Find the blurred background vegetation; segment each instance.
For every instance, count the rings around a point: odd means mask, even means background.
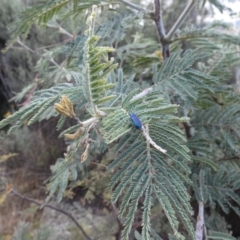
[[[29,101],[34,91],[51,85],[52,77],[48,76],[49,82],[38,77],[51,68],[46,57],[53,54],[57,62],[61,62],[64,53],[55,48],[54,52],[50,52],[52,47],[56,47],[61,43],[70,41],[74,36],[69,33],[73,30],[83,31],[83,26],[72,26],[78,23],[76,18],[71,22],[62,22],[56,19],[44,29],[33,24],[26,39],[22,42],[16,44],[4,54],[0,52],[0,120],[18,109]],[[63,157],[66,146],[63,139],[58,137],[58,133],[55,129],[57,119],[53,118],[47,121],[38,122],[29,127],[25,126],[8,136],[4,130],[0,132],[0,178],[6,185],[0,185],[2,193],[9,184],[20,193],[40,202],[46,198],[44,183],[51,175],[50,166],[55,163],[58,158]],[[110,193],[107,187],[110,177],[104,164],[115,157],[109,152],[103,156],[95,156],[101,160],[101,164],[91,165],[91,170],[83,181],[79,181],[78,186],[66,193],[66,200],[58,207],[69,212],[73,212],[88,234],[94,239],[118,239],[122,224],[117,218],[115,207],[109,203]],[[73,224],[69,218],[53,210],[39,210],[38,206],[16,196],[8,196],[4,202],[6,196],[2,194],[0,200],[0,240],[17,239],[21,230],[25,235],[20,239],[85,239]],[[29,5],[37,3],[41,0],[1,0],[0,15],[0,49],[4,48],[10,36],[6,26],[17,20],[18,13],[26,9]],[[163,14],[167,32],[186,6],[186,1],[173,1],[171,4],[167,0],[163,2]],[[157,42],[157,35],[153,30],[155,24],[148,21],[149,27],[141,28],[135,25],[129,28],[124,41],[129,42],[143,34]],[[186,24],[203,25],[205,17],[211,15],[211,9],[205,9],[201,19],[197,19],[197,11],[193,10],[186,20]],[[232,212],[227,218],[233,232],[235,236],[240,236],[239,223],[235,221],[236,217]],[[161,228],[161,232],[168,232],[166,221],[160,214],[156,214],[155,229]],[[134,229],[141,227],[141,223],[136,216]],[[131,49],[131,54],[138,54],[139,49]],[[234,68],[233,70],[232,81],[237,81]],[[45,67],[40,67],[39,61],[46,61]],[[124,62],[122,66],[127,72],[128,62]],[[58,24],[59,21],[68,32],[64,32]],[[217,215],[214,221],[220,223],[221,217]],[[220,229],[230,227],[223,224]],[[156,49],[152,49],[152,53],[158,49],[156,44]],[[120,65],[122,56],[119,54]],[[142,64],[136,60],[135,64]],[[137,35],[138,30],[143,32]],[[131,61],[130,55],[127,61]],[[162,211],[156,208],[156,212]],[[152,7],[150,2],[148,8]],[[139,1],[131,1],[137,3]],[[78,16],[81,18],[86,16]]]

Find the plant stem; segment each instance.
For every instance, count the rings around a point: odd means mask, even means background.
[[[199,207],[197,220],[196,229],[196,240],[203,240],[204,228],[205,227],[204,220],[204,206],[203,202],[199,202]]]
[[[166,37],[166,41],[168,41],[169,42],[177,30],[182,24],[185,20],[188,15],[193,8],[196,2],[196,0],[190,0],[188,3],[188,4],[182,13],[179,17],[178,19],[172,27],[170,31],[169,32]]]
[[[143,91],[136,95],[131,99],[131,101],[141,98],[142,98],[153,91],[153,89],[154,88],[150,87],[143,90]]]
[[[118,0],[121,2],[127,6],[128,6],[136,10],[146,12],[146,10],[130,2],[126,0]]]
[[[171,43],[171,39],[172,37],[180,26],[184,21],[194,6],[196,2],[196,0],[190,0],[188,4],[180,16],[167,35],[165,33],[164,25],[162,20],[161,9],[161,4],[160,0],[154,0],[155,9],[155,13],[152,14],[151,17],[155,22],[158,32],[159,40],[162,46],[162,53],[164,60],[170,55],[169,47],[169,43]],[[133,97],[132,100],[143,97],[153,91],[153,87],[151,87],[144,90],[140,93]],[[121,0],[119,1],[125,2],[125,0]]]
[[[163,23],[161,11],[162,11],[161,7],[161,3],[160,0],[154,0],[155,10],[155,14],[154,12],[153,18],[155,22],[157,28],[160,44],[161,42],[162,48],[162,53],[163,59],[165,59],[170,56],[169,48],[169,44],[166,40],[166,37],[164,25]]]
[[[150,144],[156,149],[164,154],[166,154],[167,150],[164,149],[159,146],[153,141],[148,132],[144,127],[143,125],[142,128],[142,132],[144,136],[149,143]]]
[[[64,67],[60,65],[56,62],[55,61],[53,58],[48,58],[38,52],[37,51],[30,48],[23,43],[21,42],[20,38],[18,38],[17,43],[19,44],[24,48],[32,53],[33,53],[49,61],[57,67],[60,69],[58,70],[63,70],[67,75],[68,73],[68,72]],[[59,72],[60,74],[60,71]]]
[[[49,204],[43,204],[40,202],[36,201],[36,200],[23,195],[17,192],[17,191],[13,189],[12,188],[10,192],[16,196],[17,196],[22,199],[36,204],[37,205],[42,207],[40,208],[46,208],[44,207],[50,208],[65,215],[73,221],[77,227],[83,234],[88,240],[92,240],[87,234],[78,222],[70,213],[63,210],[59,208],[53,206]]]

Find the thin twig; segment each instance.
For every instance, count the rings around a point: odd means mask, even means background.
[[[32,90],[31,88],[26,96],[26,100],[20,104],[17,104],[18,107],[24,106],[30,102],[34,93],[38,86],[37,81],[38,81],[39,73],[37,73],[33,81],[34,81],[34,86],[33,84]]]
[[[32,53],[33,53],[51,62],[52,63],[61,70],[61,68],[64,72],[68,73],[66,69],[58,64],[58,62],[57,64],[53,58],[48,58],[38,52],[37,51],[30,48],[23,43],[22,43],[20,39],[18,37],[17,43],[19,44],[24,48]]]
[[[163,59],[165,59],[170,56],[169,48],[169,44],[166,40],[166,37],[165,30],[162,18],[162,12],[161,14],[162,9],[161,8],[161,4],[160,0],[154,0],[155,10],[155,12],[153,18],[155,22],[157,28],[160,44],[161,42],[162,47],[162,51]]]
[[[130,2],[126,0],[118,0],[121,2],[127,6],[128,6],[134,9],[139,11],[146,12],[146,10],[138,6],[133,3]]]
[[[237,156],[226,157],[218,159],[217,161],[228,161],[236,159],[239,159],[240,157],[240,155],[235,155]]]
[[[84,121],[85,122],[81,122],[81,125],[86,128],[87,127],[91,125],[92,124],[94,124],[98,122],[99,120],[99,118],[97,117],[93,117],[89,119]]]
[[[131,101],[142,98],[153,91],[153,88],[151,87],[144,89],[142,92],[134,96],[131,100]]]
[[[196,0],[190,0],[188,3],[188,4],[182,13],[179,17],[178,19],[172,27],[170,31],[169,32],[166,37],[166,41],[170,41],[172,37],[185,20],[188,15],[193,8],[196,2]]]
[[[114,233],[116,240],[122,239],[121,238],[121,231],[122,231],[124,227],[124,223],[122,219],[119,217],[118,216],[118,210],[115,204],[113,203],[111,203],[113,212],[115,214],[117,222],[118,222],[119,230]]]
[[[200,176],[199,178],[199,191],[200,189],[199,195],[200,193],[200,198],[198,202],[199,207],[198,212],[198,214],[196,226],[196,240],[203,240],[203,236],[204,236],[206,231],[205,227],[204,216],[204,198],[202,182],[200,180]]]
[[[37,205],[42,207],[43,208],[47,207],[48,208],[52,209],[65,215],[75,223],[75,224],[78,228],[88,240],[92,240],[87,234],[81,226],[77,221],[70,213],[63,210],[59,208],[53,206],[49,204],[43,204],[40,202],[36,201],[36,200],[23,195],[19,193],[13,189],[12,188],[10,192],[22,199],[36,204]]]
[[[62,45],[65,43],[67,43],[73,40],[71,39],[73,38],[67,38],[69,39],[65,39],[64,41],[57,43],[56,43],[49,45],[37,48],[36,51],[43,50],[41,49],[51,48]]]
[[[162,18],[162,13],[161,4],[160,0],[154,0],[155,8],[155,12],[154,19],[156,23],[159,36],[159,37],[162,42],[165,38],[166,37],[165,30]]]
[[[59,25],[59,29],[60,33],[66,34],[67,35],[71,38],[73,39],[74,37],[74,35],[73,35]]]
[[[161,4],[160,0],[154,0],[155,10],[155,11],[151,16],[152,18],[155,22],[157,28],[160,44],[161,42],[162,48],[162,53],[164,60],[168,57],[170,56],[169,45],[169,43],[172,43],[171,39],[173,35],[174,35],[176,31],[184,21],[189,13],[191,11],[195,4],[196,0],[190,0],[188,4],[180,16],[167,35],[166,36],[165,31],[162,19],[161,10]],[[140,93],[133,97],[132,100],[143,97],[154,90],[153,89],[152,87],[151,87],[144,90]],[[124,1],[125,3],[125,0],[121,0],[119,1]]]
[[[207,229],[205,224],[204,226],[204,239],[208,240],[206,239],[208,239],[207,236]]]
[[[203,240],[203,235],[205,230],[204,227],[205,227],[204,220],[204,206],[203,202],[199,202],[199,208],[197,220],[196,229],[196,240]]]
[[[109,167],[104,164],[96,162],[92,162],[89,164],[91,164],[95,165],[100,166],[106,169]]]
[[[142,131],[144,136],[149,143],[156,149],[165,154],[166,154],[167,150],[164,149],[157,145],[151,138],[149,134],[146,129],[142,126]]]

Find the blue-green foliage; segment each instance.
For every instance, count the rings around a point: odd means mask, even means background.
[[[113,12],[111,7],[119,7],[110,1],[90,0],[92,1],[50,0],[23,13],[22,21],[15,24],[13,38],[15,39],[22,33],[26,33],[33,23],[47,24],[50,19],[57,14],[65,20],[69,17],[77,17],[95,4],[102,10],[101,16],[96,16],[96,7],[93,7],[93,13],[86,12],[88,16],[85,32],[81,29],[78,35],[62,46],[61,53],[64,53],[66,58],[60,67],[52,59],[52,51],[43,59],[56,66],[55,71],[62,71],[67,81],[51,81],[52,86],[47,89],[36,91],[30,102],[12,115],[0,122],[0,128],[10,125],[9,133],[24,124],[30,124],[70,111],[74,111],[72,126],[60,132],[60,137],[65,136],[69,145],[64,158],[59,159],[52,168],[53,176],[48,183],[49,197],[57,196],[58,202],[62,199],[70,181],[74,184],[85,167],[92,161],[94,154],[103,154],[108,148],[115,149],[116,157],[109,163],[108,170],[113,173],[110,183],[113,202],[119,202],[119,216],[124,220],[124,228],[122,232],[122,239],[128,239],[137,212],[142,211],[142,233],[135,232],[136,239],[161,239],[158,232],[153,229],[151,217],[155,207],[164,211],[172,230],[169,234],[169,239],[195,238],[190,200],[203,203],[215,212],[217,204],[227,214],[230,209],[240,215],[239,205],[240,199],[236,192],[240,188],[239,171],[239,127],[240,123],[239,108],[239,95],[227,81],[231,73],[230,63],[236,66],[240,63],[236,50],[240,43],[240,37],[220,32],[211,28],[197,29],[190,27],[178,32],[170,44],[171,56],[164,61],[159,54],[154,40],[136,33],[132,38],[125,33],[129,28],[134,29],[133,22],[141,19],[142,14],[126,11]],[[209,224],[209,239],[232,239],[228,232],[220,233],[213,224]],[[191,43],[194,49],[182,50],[180,43],[183,39]],[[62,114],[56,127],[59,131],[63,127],[68,115]],[[209,1],[213,4],[223,10],[222,5],[217,1]],[[44,61],[39,61],[36,69],[40,70]],[[19,100],[26,93],[27,88],[18,96]],[[64,111],[55,111],[56,102],[59,110],[65,106]],[[131,120],[140,130],[133,128]],[[60,102],[64,95],[66,102]],[[207,1],[198,1],[203,5]],[[55,78],[60,76],[55,72]]]
[[[81,93],[81,88],[77,89],[73,84],[65,83],[53,87],[49,89],[36,92],[32,100],[29,104],[22,108],[14,114],[7,118],[2,121],[1,120],[0,127],[4,127],[9,124],[15,124],[9,129],[9,133],[13,131],[19,127],[26,122],[28,122],[29,126],[31,124],[37,120],[38,120],[43,114],[45,119],[57,115],[53,107],[54,103],[58,101],[61,95],[70,91],[71,92],[70,97],[71,98],[75,100],[79,100],[76,97],[76,90],[78,93],[78,97]]]

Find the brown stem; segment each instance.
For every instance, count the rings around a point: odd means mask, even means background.
[[[112,203],[111,206],[112,204],[112,209],[116,217],[116,219],[118,223],[119,228],[118,231],[117,230],[114,234],[116,240],[120,240],[121,238],[121,231],[123,230],[124,226],[124,225],[121,219],[120,218],[119,216],[118,218],[118,210],[116,206],[114,206],[116,205]]]
[[[155,10],[155,12],[153,18],[155,22],[157,28],[160,44],[161,42],[162,48],[162,55],[164,60],[168,57],[170,56],[169,45],[168,41],[166,41],[166,37],[165,30],[162,18],[161,10],[161,4],[160,0],[154,0]]]
[[[47,207],[48,208],[52,209],[65,215],[74,222],[77,227],[83,234],[88,240],[92,240],[87,234],[81,226],[77,221],[70,213],[63,210],[59,208],[53,206],[49,204],[43,204],[40,202],[36,201],[36,200],[23,195],[19,193],[13,189],[12,188],[10,192],[16,196],[17,196],[22,199],[36,204],[37,205],[42,207],[43,208]]]
[[[240,158],[240,155],[235,155],[237,156],[226,157],[216,160],[219,161],[228,161],[236,159],[236,160]]]

